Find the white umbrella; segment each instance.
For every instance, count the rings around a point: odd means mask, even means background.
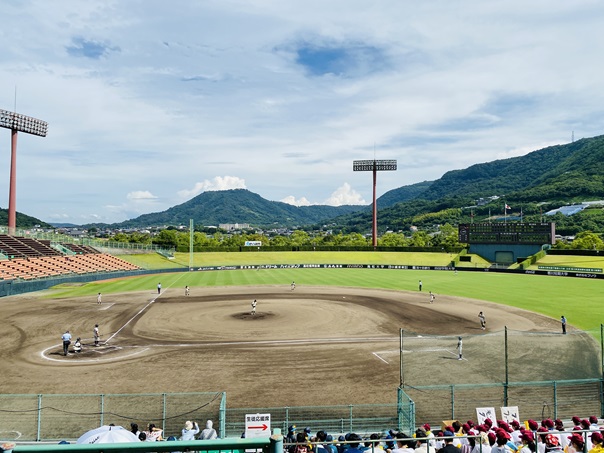
[[[76,442],[78,444],[88,444],[109,443],[132,442],[138,442],[140,441],[136,435],[120,426],[113,426],[105,425],[103,426],[89,431],[82,435]]]

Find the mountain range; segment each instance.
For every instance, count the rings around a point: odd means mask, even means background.
[[[405,185],[387,192],[377,199],[380,223],[399,228],[405,228],[423,215],[430,221],[443,221],[436,213],[446,212],[453,222],[462,220],[462,215],[452,215],[463,207],[474,205],[476,199],[497,196],[506,203],[517,206],[526,205],[527,215],[536,204],[553,203],[559,204],[604,198],[604,135],[580,140],[572,143],[544,148],[522,156],[473,165],[465,169],[449,171],[437,180]],[[205,192],[186,202],[161,212],[147,214],[116,224],[97,224],[84,226],[123,228],[169,225],[187,225],[192,218],[196,225],[217,225],[221,223],[247,223],[253,226],[299,226],[332,223],[345,226],[350,230],[366,230],[371,221],[371,206],[330,206],[318,205],[297,207],[281,202],[267,200],[245,188],[221,191]],[[22,227],[45,223],[37,219],[21,215],[17,226]],[[0,224],[6,224],[6,210],[0,210]],[[489,209],[498,207],[492,204]]]

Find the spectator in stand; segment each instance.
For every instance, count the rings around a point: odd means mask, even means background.
[[[444,436],[444,430],[443,432],[442,430],[435,433],[435,441],[434,439],[435,444],[434,447],[437,452],[442,449],[445,445],[445,439],[441,438]]]
[[[186,441],[194,440],[196,435],[198,434],[200,430],[197,422],[192,422],[187,420],[184,427],[181,432],[181,435],[179,440]]]
[[[329,453],[338,453],[338,450],[335,444],[334,443],[333,436],[329,434],[327,434],[326,439],[326,443],[325,447]]]
[[[156,427],[156,425],[152,423],[148,425],[148,430],[144,432],[146,436],[146,441],[148,442],[159,441],[163,440],[162,434],[163,432],[164,431],[160,428]]]
[[[581,427],[581,429],[586,431],[591,430],[591,424],[589,420],[590,419],[582,419],[580,423]],[[587,436],[587,440],[585,443],[586,450],[589,451],[593,447],[590,438],[588,434]],[[570,445],[570,437],[569,439],[569,447]],[[580,435],[583,436],[583,434]]]
[[[521,445],[521,449],[520,447],[519,453],[536,453],[537,448],[535,442],[533,433],[529,431],[526,431],[520,435]]]
[[[590,437],[593,447],[588,453],[604,453],[604,438],[601,432],[599,431],[594,431],[591,435]]]
[[[462,434],[461,429],[461,425],[462,424],[457,421],[453,422],[453,424],[445,427],[446,428],[444,429],[454,433],[453,445],[459,449],[461,449],[461,444],[462,446],[459,436],[463,435]]]
[[[217,433],[215,429],[213,429],[213,423],[211,420],[207,420],[205,429],[203,430],[199,436],[199,440],[210,440],[217,439]]]
[[[422,426],[422,428],[426,434],[426,436],[428,439],[428,443],[431,447],[435,447],[434,434],[432,433],[430,424],[426,423]]]
[[[567,438],[568,436],[565,430],[563,421],[559,419],[555,419],[557,420],[554,420],[554,430],[559,432],[558,433],[557,435],[560,441],[560,445],[565,451],[568,444]]]
[[[464,423],[461,427],[461,431],[456,434],[460,437],[461,447],[461,453],[470,453],[471,449],[470,443],[468,438],[465,436],[468,436],[471,430],[471,428],[469,424],[468,423]]]
[[[372,452],[381,453],[385,453],[384,449],[380,441],[381,435],[377,433],[372,433],[369,438],[369,441],[366,441],[365,444],[366,447],[365,452],[369,453]],[[321,453],[320,451],[316,453]]]
[[[338,443],[335,444],[338,451],[338,453],[341,453],[345,451],[345,447],[347,447],[348,446],[342,443],[343,442],[346,440],[345,436],[341,435],[338,438]]]
[[[325,431],[321,430],[316,433],[315,440],[318,443],[314,446],[314,450],[318,453],[330,453],[330,451],[325,445],[325,443],[327,439],[327,434]]]
[[[309,427],[305,427],[304,430],[304,434],[307,442],[310,442],[311,440],[311,428]]]
[[[305,434],[302,432],[296,434],[296,438],[295,443],[289,447],[289,453],[308,453],[308,445],[307,443]]]
[[[130,423],[131,430],[130,431],[138,437],[140,433],[140,431],[138,425],[139,424],[134,423]]]
[[[516,448],[511,441],[511,436],[506,430],[502,428],[498,428],[495,432],[496,436],[496,445],[491,448],[491,453],[506,453],[515,452]]]
[[[345,451],[348,453],[360,453],[362,452],[359,448],[360,443],[362,439],[361,436],[355,433],[351,433],[347,436],[347,440],[350,442],[348,447]]]
[[[487,435],[491,449],[496,445],[496,435],[494,431],[489,431],[488,430]]]
[[[521,433],[520,428],[521,428],[520,424],[518,420],[515,419],[510,422],[511,431],[510,434],[511,434],[512,440],[516,445],[521,445],[521,441],[520,437]]]
[[[396,446],[394,441],[393,440],[394,438],[392,429],[384,432],[383,438],[385,439],[385,446],[386,451],[390,451],[394,449]]]
[[[139,432],[139,436],[138,434],[139,441],[144,442],[146,442],[147,437],[145,432],[143,431],[144,432]]]
[[[582,433],[574,433],[568,438],[569,442],[569,446],[567,448],[567,453],[581,453],[584,451],[585,443]]]
[[[471,453],[491,453],[491,447],[488,436],[486,432],[480,432],[478,437],[470,440],[470,444],[474,443]]]
[[[599,431],[600,429],[598,424],[599,420],[597,416],[593,415],[589,417],[590,427],[588,428],[592,431]]]
[[[577,416],[573,416],[571,419],[572,422],[574,427],[580,427],[581,423],[581,419]]]
[[[492,426],[493,426],[493,422],[490,418],[486,418],[483,423],[487,428],[487,430],[491,430]]]
[[[546,448],[546,444],[545,441],[547,433],[548,433],[546,428],[540,427],[536,430],[536,436],[537,452],[540,453],[544,453]]]
[[[564,451],[561,446],[560,446],[558,437],[553,434],[545,434],[545,451],[546,453],[553,452],[562,452]]]
[[[428,442],[429,438],[426,432],[423,428],[418,428],[415,432],[414,436],[416,441],[415,453],[428,453]],[[429,450],[433,453],[435,451],[432,449]]]
[[[398,433],[396,437],[397,441],[397,448],[392,451],[395,453],[414,453],[417,444],[416,440],[404,433]]]
[[[460,450],[453,444],[455,433],[450,430],[446,429],[443,433],[445,445],[439,451],[438,449],[438,453],[459,453]]]
[[[554,428],[554,421],[550,418],[549,418],[542,420],[541,425],[542,426],[549,430],[547,431],[552,431]]]
[[[295,429],[296,431],[296,426],[294,425],[290,425],[288,428],[288,432],[286,436],[285,442],[289,444],[297,442],[296,441],[296,434]]]
[[[467,434],[469,437],[467,438],[468,446],[468,452],[470,453],[474,451],[478,440],[478,445],[480,448],[480,439],[475,437],[472,437],[478,435],[478,432],[472,429],[470,429]],[[481,450],[476,450],[479,451]]]

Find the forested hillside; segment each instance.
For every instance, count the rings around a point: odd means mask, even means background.
[[[193,219],[195,224],[210,225],[217,225],[221,223],[248,223],[254,226],[286,226],[305,225],[329,219],[337,216],[367,208],[363,206],[341,206],[337,207],[320,205],[298,207],[285,203],[266,200],[259,195],[244,189],[235,189],[231,190],[205,192],[182,204],[161,212],[148,214],[114,225],[118,227],[142,227],[150,225],[189,225],[189,219]]]
[[[552,218],[543,218],[542,214],[561,205],[585,201],[604,199],[604,135],[563,145],[549,147],[518,157],[474,165],[466,169],[447,172],[442,178],[431,183],[429,187],[414,199],[379,210],[378,219],[379,230],[408,231],[412,225],[424,229],[434,229],[435,225],[447,223],[454,224],[466,222],[496,220],[506,214],[511,220],[536,221],[556,221],[558,231],[562,234],[571,234],[588,229],[595,231],[604,231],[604,216],[601,209],[596,207],[570,217],[557,215]],[[358,212],[335,219],[342,231],[366,232],[371,230],[371,212]],[[476,206],[478,198],[500,197],[483,206]],[[504,213],[504,204],[508,204],[512,208]]]

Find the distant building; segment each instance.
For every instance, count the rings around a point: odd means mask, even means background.
[[[482,197],[476,200],[476,205],[478,206],[482,206],[487,204],[491,202],[500,198],[499,196],[492,196],[484,198]]]
[[[224,230],[227,231],[232,231],[236,230],[249,229],[251,225],[247,224],[241,224],[235,223],[233,224],[219,224],[219,228]]]

